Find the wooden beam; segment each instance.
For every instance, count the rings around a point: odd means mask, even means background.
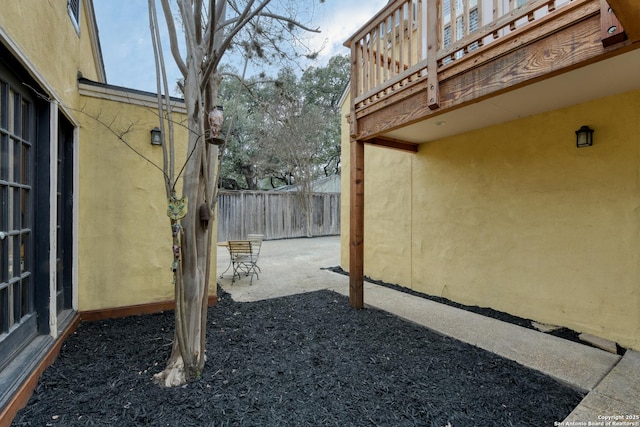
[[[550,35],[531,39],[537,32],[531,34],[522,35],[517,49],[508,49],[502,45],[496,45],[493,51],[489,50],[479,53],[472,69],[466,64],[454,65],[439,72],[440,86],[440,108],[436,111],[431,110],[425,100],[426,82],[416,85],[409,94],[399,94],[368,109],[357,111],[358,129],[357,138],[367,140],[385,133],[422,120],[448,110],[465,106],[521,87],[551,77],[627,52],[635,47],[628,41],[606,48],[601,43],[600,3],[588,3],[598,8],[589,8],[589,14],[577,22],[570,12],[564,15],[561,21],[567,24],[559,27],[557,31]],[[583,14],[584,10],[573,9],[572,12]],[[497,57],[490,54],[500,52]]]
[[[359,65],[358,56],[358,49],[355,42],[351,46],[351,56],[350,79],[350,111],[350,116],[348,119],[350,136],[354,137],[357,133],[357,124],[355,108],[355,102],[358,92],[358,69]]]
[[[418,144],[405,141],[397,139],[382,137],[377,137],[363,142],[373,145],[380,146],[403,151],[414,152],[412,153],[418,152]]]
[[[640,41],[640,2],[637,0],[607,0],[617,18],[622,24],[629,39],[633,42]]]
[[[161,301],[152,303],[113,308],[109,308],[85,311],[79,313],[80,319],[84,322],[88,322],[109,319],[123,318],[124,317],[150,314],[159,313],[165,311],[170,311],[175,309],[175,301]],[[217,295],[208,295],[208,306],[210,307],[215,305],[218,302]]]
[[[364,296],[363,292],[364,282],[364,265],[363,261],[364,257],[364,144],[362,140],[351,139],[350,146],[350,220],[349,225],[350,229],[349,262],[349,300],[350,304],[353,308],[360,309],[364,308]]]
[[[451,82],[465,76],[472,69],[489,65],[504,56],[510,56],[517,67],[498,77],[500,81],[498,90],[503,92],[518,87],[511,86],[513,74],[517,73],[520,68],[524,68],[524,76],[528,79],[532,71],[528,66],[529,62],[522,59],[528,55],[529,46],[534,45],[539,41],[556,37],[559,32],[561,38],[572,38],[582,41],[571,34],[571,28],[581,25],[585,20],[594,25],[593,29],[599,51],[594,56],[601,55],[605,52],[602,47],[600,32],[600,0],[574,0],[574,2],[561,8],[561,10],[537,20],[533,23],[515,31],[507,37],[503,37],[449,64],[440,67],[436,73],[439,84],[439,108],[434,110],[428,106],[428,99],[420,99],[414,95],[419,94],[421,98],[426,98],[429,86],[426,78],[400,90],[396,90],[381,100],[356,109],[356,118],[359,122],[357,131],[353,138],[368,139],[376,135],[423,119],[430,115],[439,114],[450,108],[459,105],[448,105],[443,96],[458,90],[457,85]],[[390,121],[387,115],[391,108],[395,111],[398,105],[408,106],[399,119],[388,127]],[[544,71],[541,66],[554,65],[545,60],[534,69]],[[382,130],[369,133],[371,124]],[[478,92],[487,92],[484,88],[477,87]],[[438,59],[442,58],[443,53],[439,52]],[[368,115],[375,116],[362,121]],[[544,74],[534,78],[545,78]],[[552,45],[549,52],[555,51]],[[549,48],[548,41],[545,48]]]
[[[603,46],[606,47],[625,41],[627,39],[627,35],[622,25],[606,0],[601,0],[601,37]]]
[[[439,23],[438,8],[435,0],[427,3],[427,68],[428,72],[427,79],[427,105],[432,110],[437,110],[440,106],[440,99],[439,84],[437,66],[437,55],[439,44]]]

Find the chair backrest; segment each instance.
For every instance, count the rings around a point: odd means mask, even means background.
[[[252,246],[251,241],[247,240],[228,240],[228,246],[231,257],[238,255],[252,255]]]
[[[254,255],[259,255],[259,254],[264,236],[263,234],[248,234],[247,239],[251,242],[252,248]]]

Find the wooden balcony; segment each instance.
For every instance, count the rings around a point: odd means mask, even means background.
[[[350,123],[352,138],[365,142],[414,151],[419,143],[616,93],[640,88],[640,2],[634,0],[549,0],[394,0],[344,44],[351,49],[352,62]]]

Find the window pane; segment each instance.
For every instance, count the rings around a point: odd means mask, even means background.
[[[31,146],[25,143],[22,147],[22,160],[21,165],[22,163],[21,171],[22,169],[21,183],[28,185],[32,185],[31,176],[32,171],[30,166],[31,164]]]
[[[464,18],[465,17],[461,16],[457,18],[456,23],[456,41],[457,41],[463,38],[465,34],[464,22]]]
[[[8,219],[8,198],[9,186],[0,184],[0,231],[6,232],[9,230]]]
[[[451,20],[451,0],[444,0],[443,7],[443,13],[442,11],[443,17],[443,24],[448,24]]]
[[[7,280],[4,281],[6,281],[10,280],[13,276],[13,236],[9,236],[5,238],[5,239],[7,247],[8,273]]]
[[[12,285],[13,291],[13,316],[12,323],[14,324],[19,323],[23,315],[22,309],[23,305],[21,299],[22,299],[22,295],[21,282],[17,282]]]
[[[22,312],[25,314],[31,313],[33,310],[33,306],[32,297],[33,293],[32,286],[31,276],[27,276],[26,278],[22,280]]]
[[[444,46],[442,47],[448,47],[450,44],[451,46],[451,28],[452,27],[448,26],[444,28]]]
[[[20,183],[22,174],[21,170],[22,170],[21,154],[22,150],[22,145],[21,141],[17,139],[12,139],[14,145],[13,150],[13,157],[14,161],[12,162],[13,166],[13,175],[11,178],[13,182]]]
[[[7,238],[0,240],[0,283],[4,283],[8,282],[8,243]]]
[[[21,245],[21,241],[20,236],[14,236],[12,240],[13,246],[13,267],[14,277],[20,277],[21,273],[21,267],[20,269],[21,260],[20,251]]]
[[[8,332],[9,328],[9,313],[8,288],[4,288],[0,289],[0,334]]]
[[[527,3],[527,0],[511,0],[511,8],[514,9],[523,6]]]
[[[10,132],[17,136],[21,135],[22,121],[22,108],[21,106],[22,102],[21,100],[22,98],[19,92],[13,92],[12,106],[13,122],[13,130]]]
[[[20,242],[21,247],[20,248],[20,269],[21,275],[30,269],[30,236],[29,232],[21,235]]]
[[[9,150],[9,140],[8,135],[4,134],[0,134],[0,179],[4,180],[8,180],[9,156],[8,152]]]
[[[68,0],[67,5],[68,3],[68,9],[71,17],[74,23],[77,28],[79,27],[80,11],[80,0]]]
[[[13,206],[13,192],[11,188],[7,188],[8,198],[8,202],[6,206],[6,209],[3,209],[3,215],[4,213],[7,217],[7,225],[5,231],[12,231],[14,228],[13,223],[14,225],[13,216],[14,211]]]
[[[472,10],[471,9],[469,16],[469,31],[472,32],[477,31],[479,28],[479,16],[478,9],[476,8]]]
[[[0,185],[0,232],[6,233],[8,230],[8,194],[9,190],[6,185]],[[8,282],[8,238],[5,233],[0,241],[0,282]]]
[[[22,100],[21,118],[21,122],[22,138],[25,140],[29,140],[30,134],[30,106],[28,102]]]
[[[32,217],[31,208],[31,191],[28,189],[22,189],[21,212],[21,221],[24,228],[31,228],[31,221]]]
[[[5,129],[7,128],[7,86],[5,82],[0,81],[0,128]]]
[[[14,129],[14,112],[15,94],[13,90],[9,90],[9,94],[7,108],[8,106],[7,117],[7,127],[9,134],[13,133]]]
[[[9,181],[12,181],[14,177],[14,170],[15,160],[13,156],[13,149],[15,144],[12,138],[9,138],[8,151],[8,157],[7,162],[8,166],[7,173],[7,178],[5,178]]]
[[[21,208],[21,188],[13,188],[13,208],[14,206],[13,215],[13,224],[12,226],[14,230],[19,230],[22,228],[21,217],[22,219]]]

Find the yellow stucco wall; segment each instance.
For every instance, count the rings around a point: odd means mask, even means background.
[[[135,149],[158,165],[162,165],[161,148],[150,146],[150,131],[159,122],[153,108],[79,95],[78,74],[95,81],[101,80],[101,64],[96,63],[95,45],[91,37],[88,3],[83,1],[78,34],[68,13],[66,1],[21,0],[3,2],[0,17],[1,34],[6,36],[5,43],[12,47],[28,69],[50,90],[64,112],[78,125],[78,158],[75,166],[79,168],[78,208],[77,263],[78,275],[78,310],[82,311],[121,307],[174,300],[171,269],[172,257],[171,238],[162,173],[139,156],[111,133],[127,131],[125,139]],[[179,158],[185,159],[186,133],[184,128],[176,126],[177,138],[183,141],[178,151]],[[212,262],[210,295],[216,295],[215,256]],[[99,123],[97,119],[110,126],[111,130]]]
[[[348,271],[349,261],[349,237],[350,233],[349,222],[350,218],[349,214],[350,196],[349,190],[351,181],[350,178],[349,161],[350,157],[349,152],[350,135],[349,124],[347,120],[349,112],[350,96],[347,96],[341,106],[341,163],[342,167],[341,180],[341,211],[340,215],[341,233],[340,239],[341,243],[341,253],[340,262],[343,269]]]
[[[150,108],[86,97],[82,97],[82,103],[84,112],[80,131],[79,246],[79,310],[84,311],[174,300],[171,268],[172,260],[172,241],[162,172],[138,155],[108,131],[95,118],[108,123],[118,133],[129,129],[124,138],[134,149],[162,168],[162,148],[150,145],[150,130],[157,125],[157,116]],[[186,158],[187,133],[185,128],[176,126],[177,155],[180,160]],[[211,264],[210,295],[216,295],[215,258]],[[182,190],[181,181],[177,187],[178,196]],[[184,117],[174,116],[174,120],[184,120]]]
[[[157,113],[150,107],[86,96],[80,98],[79,160],[78,265],[78,290],[79,312],[171,301],[175,298],[171,270],[172,260],[172,238],[162,171],[162,148],[150,145],[150,130],[158,125]],[[185,116],[174,112],[176,147],[176,174],[180,171],[186,158],[187,130],[179,124],[187,122]],[[216,295],[216,259],[212,256],[209,295]],[[179,197],[182,191],[182,180],[175,186]],[[214,232],[212,242],[216,242],[216,226],[212,224]],[[123,135],[126,144],[113,134]]]
[[[411,225],[412,155],[401,151],[388,149],[382,150],[365,144],[365,275],[374,278],[382,278],[391,283],[401,283],[405,286],[411,286],[411,246],[405,243],[411,241]],[[341,184],[341,264],[343,269],[348,270],[349,262],[349,179],[342,179]],[[345,117],[348,112],[348,99],[343,106],[342,140],[349,142],[349,128]],[[342,143],[341,162],[348,169],[350,156],[348,143]],[[349,177],[349,170],[345,169],[342,176]],[[381,189],[387,189],[383,197],[379,196]],[[388,186],[389,181],[397,185],[392,188]]]
[[[21,52],[28,57],[30,64],[46,81],[64,103],[75,108],[78,102],[77,79],[79,71],[84,77],[98,81],[98,64],[95,64],[93,46],[88,27],[88,19],[85,13],[86,5],[82,9],[80,23],[80,35],[76,30],[68,13],[66,1],[19,0],[21,1],[3,1],[0,16],[0,26],[18,46]]]
[[[640,349],[640,197],[640,91],[634,91],[424,144],[417,154],[407,154],[376,147],[365,147],[365,275],[470,305],[487,306],[516,315],[589,333],[615,341],[626,347]],[[575,130],[584,123],[595,129],[595,146],[581,149],[575,147]],[[343,235],[342,264],[348,269],[348,235]],[[342,207],[348,208],[348,185],[345,179]]]

